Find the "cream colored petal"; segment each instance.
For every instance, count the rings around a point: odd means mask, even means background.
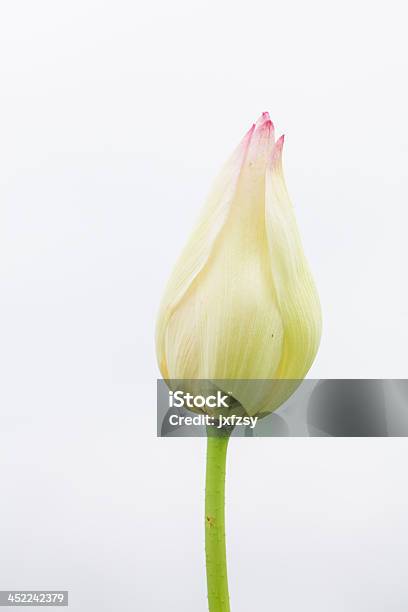
[[[265,216],[273,280],[279,310],[281,314],[283,329],[283,339],[282,356],[275,375],[276,378],[301,379],[305,376],[313,362],[319,345],[321,333],[321,311],[317,292],[304,254],[292,205],[287,191],[282,168],[282,158],[283,136],[276,143],[271,163],[266,172],[266,187]]]
[[[156,336],[156,348],[159,365],[163,377],[168,378],[169,374],[166,358],[166,346],[168,345],[167,330],[168,320],[173,316],[180,301],[192,285],[197,277],[206,265],[217,238],[227,219],[236,190],[239,177],[248,152],[249,145],[255,128],[253,125],[229,160],[224,166],[215,182],[196,226],[174,269],[166,287],[162,300],[157,321]],[[185,346],[182,352],[189,354],[189,347]],[[180,372],[178,378],[182,377]]]

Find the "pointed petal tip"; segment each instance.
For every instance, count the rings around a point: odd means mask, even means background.
[[[255,125],[257,129],[269,128],[273,130],[274,128],[273,124],[271,120],[268,112],[263,112],[259,118],[258,119]]]
[[[282,155],[282,151],[284,143],[285,136],[283,133],[276,142],[273,150],[272,157],[272,164],[275,165],[281,163]]]

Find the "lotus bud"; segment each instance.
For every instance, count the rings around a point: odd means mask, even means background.
[[[275,142],[273,125],[267,113],[263,113],[246,135],[217,178],[200,218],[170,278],[162,300],[157,325],[156,344],[159,367],[164,379],[202,379],[218,381],[217,385],[223,388],[221,381],[230,381],[229,390],[249,414],[264,413],[276,408],[282,399],[271,403],[270,384],[249,387],[241,383],[234,389],[233,381],[301,380],[305,377],[316,355],[321,335],[321,314],[318,296],[304,255],[295,217],[283,176],[282,161],[283,135]]]

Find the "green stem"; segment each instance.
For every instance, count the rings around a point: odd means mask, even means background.
[[[230,612],[227,572],[225,537],[225,516],[224,512],[225,500],[225,482],[226,456],[229,438],[229,434],[220,435],[208,430],[207,447],[205,513],[205,535],[207,582],[209,612]]]

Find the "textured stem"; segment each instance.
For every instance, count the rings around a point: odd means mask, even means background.
[[[230,612],[227,572],[225,536],[225,516],[224,512],[225,498],[225,484],[226,456],[229,438],[229,434],[222,434],[209,431],[207,441],[206,487],[205,504],[205,534],[206,556],[207,582],[209,612]]]

